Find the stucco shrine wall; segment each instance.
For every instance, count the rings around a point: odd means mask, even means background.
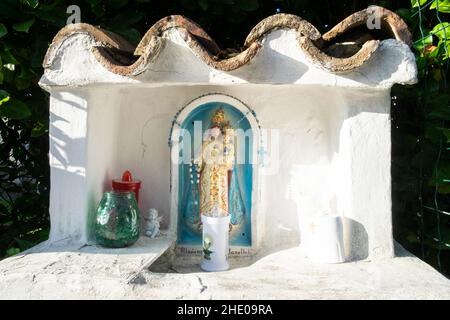
[[[255,190],[258,206],[253,208],[252,236],[256,230],[256,247],[262,250],[278,250],[301,242],[300,231],[311,227],[310,218],[323,214],[336,214],[342,216],[347,260],[393,256],[391,205],[391,189],[390,88],[395,84],[414,84],[417,80],[417,67],[410,47],[412,40],[406,24],[395,13],[380,7],[373,7],[383,22],[384,34],[373,34],[374,38],[356,46],[340,43],[340,36],[367,22],[372,11],[364,10],[351,15],[322,36],[316,28],[300,17],[280,13],[262,20],[249,34],[241,52],[232,54],[222,51],[208,35],[192,21],[181,16],[169,16],[158,21],[135,48],[118,36],[88,24],[75,24],[63,28],[55,37],[43,63],[45,71],[39,84],[51,94],[50,103],[51,227],[50,242],[67,239],[71,242],[85,243],[90,241],[94,213],[103,191],[109,189],[111,179],[119,177],[126,168],[143,181],[141,193],[141,208],[144,214],[151,207],[157,208],[164,218],[163,225],[172,236],[176,231],[172,186],[177,182],[173,170],[168,142],[172,123],[177,112],[195,98],[210,93],[224,94],[237,98],[254,111],[263,133],[270,137],[258,156],[264,155],[265,167],[258,167],[258,181]],[[352,51],[348,57],[333,50],[340,48]],[[279,143],[272,143],[272,137],[278,137]]]
[[[391,210],[391,154],[390,89],[395,84],[405,85],[417,83],[417,64],[411,48],[412,37],[405,22],[393,12],[381,7],[371,6],[346,18],[323,34],[307,21],[297,16],[281,13],[265,18],[251,30],[240,52],[223,50],[194,21],[175,15],[165,17],[152,25],[136,47],[112,32],[84,23],[69,25],[60,30],[53,40],[43,61],[44,73],[38,84],[50,93],[50,151],[51,183],[50,214],[51,224],[50,239],[0,263],[0,297],[114,298],[245,298],[391,298],[406,297],[435,299],[449,296],[448,281],[434,269],[397,247],[394,257]],[[215,274],[200,272],[198,262],[180,255],[175,260],[173,247],[176,228],[176,191],[172,186],[177,183],[168,142],[174,116],[183,106],[187,112],[195,99],[211,92],[237,98],[254,111],[257,119],[249,119],[250,124],[258,122],[262,133],[279,139],[265,139],[257,154],[265,165],[255,168],[252,222],[253,256],[249,259],[230,259],[231,270]],[[110,189],[111,179],[119,177],[126,168],[142,181],[141,206],[143,213],[151,207],[157,208],[164,218],[165,234],[153,239],[143,236],[133,246],[119,249],[104,248],[95,244],[90,233],[96,207],[104,191]],[[336,214],[342,216],[346,261],[361,260],[355,263],[325,264],[314,262],[299,230],[315,231],[311,218],[323,214]],[[380,19],[381,32],[374,32],[369,26],[374,14]],[[162,265],[170,266],[170,271],[157,272]]]
[[[170,151],[168,140],[173,118],[177,111],[194,98],[209,93],[221,93],[238,98],[254,110],[263,130],[274,130],[279,133],[279,153],[270,141],[270,132],[266,152],[272,161],[278,152],[279,168],[268,166],[260,176],[259,205],[256,215],[260,245],[266,249],[296,245],[300,242],[299,223],[306,223],[308,217],[322,213],[335,213],[344,217],[344,235],[349,259],[393,255],[392,245],[390,183],[390,123],[389,116],[390,90],[372,90],[318,86],[259,85],[219,86],[206,85],[170,86],[116,85],[114,91],[104,85],[95,85],[74,89],[54,90],[51,101],[51,121],[50,138],[63,141],[65,147],[58,150],[56,143],[51,151],[52,184],[61,183],[60,187],[51,191],[52,240],[69,236],[82,242],[89,240],[88,228],[103,191],[109,189],[111,179],[119,177],[122,171],[128,169],[143,182],[141,193],[141,209],[145,211],[154,206],[163,216],[163,228],[170,226]],[[70,116],[72,139],[65,139],[61,129],[68,125]],[[79,195],[86,203],[69,201],[74,194]],[[56,171],[59,164],[61,171]]]

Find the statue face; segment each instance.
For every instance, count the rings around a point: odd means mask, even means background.
[[[150,209],[149,212],[149,216],[155,218],[156,218],[158,214],[157,210],[153,209]]]
[[[221,134],[221,130],[217,127],[213,127],[213,128],[206,130],[204,136],[203,140],[206,141],[212,141],[217,140],[217,139]]]

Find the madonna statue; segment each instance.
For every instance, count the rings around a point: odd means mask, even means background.
[[[230,128],[228,122],[225,121],[224,111],[220,109],[215,112],[212,121],[212,127],[205,132],[200,155],[194,162],[198,169],[199,174],[200,215],[215,217],[225,216],[229,215],[228,194],[229,196],[229,178],[231,176],[235,160],[234,135],[234,130]]]
[[[185,192],[184,205],[184,213],[186,220],[190,221],[190,225],[195,228],[197,233],[201,233],[201,215],[212,217],[224,217],[230,215],[230,230],[237,231],[239,226],[243,220],[246,211],[244,200],[243,191],[240,187],[243,173],[239,171],[236,162],[236,155],[235,134],[234,130],[226,118],[225,111],[221,108],[217,108],[210,119],[210,125],[203,135],[203,139],[200,150],[196,150],[194,154],[195,156],[189,170],[190,174],[190,182],[188,185],[189,190]]]

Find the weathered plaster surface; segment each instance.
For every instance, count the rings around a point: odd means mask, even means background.
[[[98,60],[97,50],[111,48],[125,52],[132,51],[122,40],[86,25],[71,27],[59,33],[47,55],[41,85],[50,91],[52,186],[51,203],[52,231],[51,240],[68,239],[81,243],[90,242],[89,230],[97,203],[112,179],[128,168],[143,181],[141,209],[156,207],[164,217],[163,226],[168,227],[174,220],[174,214],[170,215],[170,148],[166,145],[172,120],[179,109],[198,96],[213,92],[237,97],[254,110],[263,131],[278,133],[279,150],[265,150],[277,154],[276,165],[260,178],[259,209],[254,214],[266,223],[259,236],[268,248],[299,243],[299,228],[314,215],[325,210],[331,211],[345,218],[348,259],[393,256],[390,187],[390,87],[396,83],[407,84],[415,82],[417,72],[414,57],[407,44],[407,37],[402,24],[390,24],[392,13],[383,10],[382,15],[394,33],[394,39],[378,40],[371,53],[346,72],[333,73],[327,63],[337,66],[348,61],[340,58],[334,63],[317,57],[308,50],[317,46],[302,47],[302,40],[319,41],[320,35],[314,27],[298,17],[285,15],[271,17],[258,24],[250,34],[245,45],[248,49],[254,44],[260,47],[250,61],[232,69],[220,68],[204,59],[201,49],[219,54],[217,45],[194,22],[175,16],[160,20],[147,34],[136,50],[146,62],[133,74],[119,72]],[[336,28],[335,32],[342,33],[353,24],[361,24],[367,17],[361,13]],[[152,40],[160,43],[157,51],[151,44]],[[329,34],[323,41],[332,41]],[[319,181],[323,184],[312,188]]]
[[[58,164],[52,167],[52,180],[59,188],[53,188],[51,198],[52,240],[68,238],[81,243],[89,240],[88,227],[103,191],[110,187],[110,180],[127,168],[143,181],[141,193],[141,207],[144,211],[151,207],[157,208],[163,217],[163,225],[166,229],[175,220],[176,210],[171,210],[171,152],[168,142],[173,117],[181,107],[196,97],[213,92],[238,97],[254,110],[262,130],[266,132],[266,161],[272,161],[273,165],[260,168],[258,203],[255,217],[264,224],[258,237],[263,246],[274,247],[299,243],[299,225],[325,210],[332,211],[346,219],[346,242],[349,247],[349,259],[393,255],[391,224],[389,91],[311,86],[257,85],[229,86],[174,86],[154,87],[117,85],[113,92],[106,85],[93,88],[65,89],[54,91],[54,97],[77,97],[74,103],[85,97],[89,102],[88,109],[67,106],[67,99],[54,98],[51,102],[51,138],[57,138],[60,132],[52,126],[68,125],[58,110],[76,110],[76,114],[70,113],[74,127],[66,128],[63,148],[51,150],[51,159]],[[279,145],[275,148],[274,139],[278,139]]]
[[[395,83],[407,84],[415,82],[417,74],[414,55],[406,44],[394,39],[382,40],[366,62],[355,69],[344,73],[331,73],[327,71],[327,62],[314,59],[308,51],[302,50],[297,41],[298,33],[292,30],[274,30],[264,36],[260,41],[262,47],[250,62],[233,71],[222,71],[209,66],[192,51],[179,29],[170,29],[164,33],[161,39],[164,43],[158,55],[136,75],[127,77],[113,73],[105,68],[96,58],[92,50],[97,44],[94,38],[86,34],[74,34],[62,42],[59,50],[55,51],[51,68],[47,68],[40,82],[43,87],[60,86],[79,86],[91,83],[145,83],[160,85],[167,83],[206,84],[232,85],[241,83],[264,84],[319,84],[325,86],[359,87],[388,89]]]
[[[0,298],[8,297],[8,289],[24,290],[21,297],[26,297],[27,284],[39,283],[38,288],[45,287],[45,281],[40,283],[39,275],[50,278],[55,277],[58,282],[60,275],[66,274],[69,280],[68,287],[69,291],[72,285],[81,290],[90,278],[93,286],[102,285],[102,280],[130,283],[142,271],[149,267],[166,250],[173,245],[174,239],[166,236],[154,238],[141,237],[132,247],[117,249],[104,248],[93,245],[77,245],[70,241],[46,241],[13,257],[3,260],[0,267]],[[108,293],[102,293],[107,297]]]
[[[199,59],[212,68],[226,72],[236,70],[251,62],[258,54],[262,47],[260,43],[268,33],[278,29],[291,30],[297,34],[297,38],[294,42],[299,44],[300,48],[329,72],[342,72],[353,71],[365,63],[378,48],[378,41],[374,40],[370,31],[374,20],[378,21],[376,26],[378,33],[411,46],[411,35],[404,21],[394,12],[378,6],[371,6],[366,9],[355,13],[345,19],[322,37],[318,30],[308,22],[297,16],[288,14],[278,14],[265,18],[252,29],[247,38],[241,52],[225,50],[221,50],[203,29],[192,21],[182,16],[176,15],[168,16],[155,23],[144,36],[134,52],[135,60],[131,56],[131,46],[119,36],[87,24],[80,24],[70,25],[64,28],[56,35],[44,61],[45,68],[51,69],[54,57],[59,50],[62,43],[73,35],[80,34],[87,34],[98,44],[91,49],[98,62],[111,72],[125,76],[134,76],[139,74],[148,67],[150,61],[157,58],[163,47],[163,42],[159,40],[172,31],[176,29],[189,48]],[[334,45],[342,34],[365,25],[368,26],[364,38],[351,39],[362,42],[360,47],[353,47],[351,56],[334,55],[325,49],[329,44]],[[378,39],[381,35],[375,35]]]
[[[450,299],[450,281],[426,264],[399,248],[398,257],[373,261],[363,261],[341,264],[316,264],[306,259],[300,248],[292,248],[254,260],[241,262],[231,259],[231,269],[225,272],[213,273],[202,272],[198,265],[179,265],[161,266],[159,271],[155,266],[153,272],[144,270],[131,278],[129,282],[123,280],[122,275],[127,274],[128,268],[122,270],[123,265],[117,263],[118,259],[126,259],[126,254],[120,255],[98,252],[94,254],[86,252],[53,252],[45,254],[31,254],[10,258],[0,264],[0,298],[5,299],[247,299]],[[139,261],[133,260],[139,267],[143,265]],[[106,259],[110,264],[104,264],[101,259]],[[102,262],[101,268],[94,262]]]

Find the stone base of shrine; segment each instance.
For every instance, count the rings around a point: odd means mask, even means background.
[[[202,272],[198,264],[171,259],[170,249],[174,241],[166,236],[158,239],[141,239],[133,247],[125,249],[105,249],[94,246],[70,246],[66,244],[42,244],[22,254],[0,261],[0,299],[450,299],[450,281],[431,267],[397,245],[397,257],[374,261],[365,260],[340,264],[317,264],[308,260],[301,248],[295,247],[251,259],[231,259],[231,269],[224,272],[210,273]]]

